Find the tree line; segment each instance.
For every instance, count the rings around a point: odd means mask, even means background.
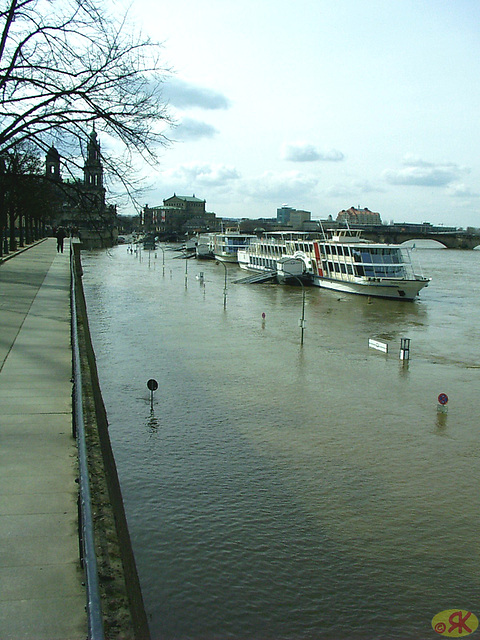
[[[29,242],[44,231],[45,224],[55,213],[55,188],[51,177],[45,174],[43,159],[53,145],[61,153],[63,170],[74,185],[83,164],[84,142],[93,128],[115,143],[109,146],[119,150],[102,156],[102,162],[112,182],[133,199],[139,186],[133,166],[138,157],[152,164],[158,163],[157,150],[167,144],[166,127],[171,123],[162,94],[162,84],[167,70],[161,64],[161,46],[129,26],[129,14],[117,18],[107,11],[105,0],[0,0],[0,239],[0,252],[14,249],[17,243]]]

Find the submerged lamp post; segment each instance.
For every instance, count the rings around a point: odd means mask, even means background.
[[[162,250],[162,262],[163,272],[162,274],[164,277],[165,273],[165,250],[159,244],[158,247],[159,248]]]
[[[288,274],[290,275],[296,279],[300,284],[302,288],[302,315],[300,320],[299,321],[299,325],[301,328],[301,345],[303,346],[304,339],[305,317],[305,288],[303,283],[300,278],[292,274]]]
[[[226,308],[227,294],[227,268],[225,263],[223,262],[225,261],[218,261],[216,262],[217,264],[221,263],[225,270],[224,289],[224,309]]]

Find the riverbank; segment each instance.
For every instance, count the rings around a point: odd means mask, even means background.
[[[124,640],[149,640],[150,636],[124,509],[121,490],[108,432],[108,421],[99,384],[95,355],[91,340],[81,277],[81,263],[80,248],[77,244],[74,248],[75,255],[78,326],[83,388],[84,415],[87,444],[97,556],[99,567],[99,578],[106,637]]]

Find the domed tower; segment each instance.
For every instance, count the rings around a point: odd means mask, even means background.
[[[87,196],[87,201],[91,207],[99,213],[104,211],[105,207],[105,195],[106,191],[103,185],[103,168],[101,160],[100,145],[94,126],[87,142],[87,157],[84,166],[84,196]]]
[[[103,167],[101,161],[100,146],[95,129],[93,128],[87,144],[87,158],[84,167],[84,184],[88,187],[102,189],[103,187]]]
[[[48,151],[46,155],[46,177],[52,180],[59,182],[61,181],[60,166],[60,156],[58,150],[52,145]]]

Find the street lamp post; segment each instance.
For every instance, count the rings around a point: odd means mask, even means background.
[[[300,278],[297,277],[292,274],[290,274],[292,278],[293,277],[299,282],[302,288],[302,315],[300,320],[299,321],[299,325],[301,328],[301,345],[303,346],[304,339],[305,317],[305,288],[303,283]]]
[[[227,296],[227,268],[225,263],[223,262],[225,261],[218,261],[216,262],[217,264],[221,263],[225,270],[224,289],[224,309],[226,308]]]
[[[162,274],[164,277],[165,273],[165,250],[159,244],[158,247],[159,248],[162,250],[162,266],[163,270]]]
[[[303,346],[304,337],[305,319],[305,288],[303,284],[300,279],[299,279],[302,289],[302,316],[300,321],[301,327],[301,345]]]

